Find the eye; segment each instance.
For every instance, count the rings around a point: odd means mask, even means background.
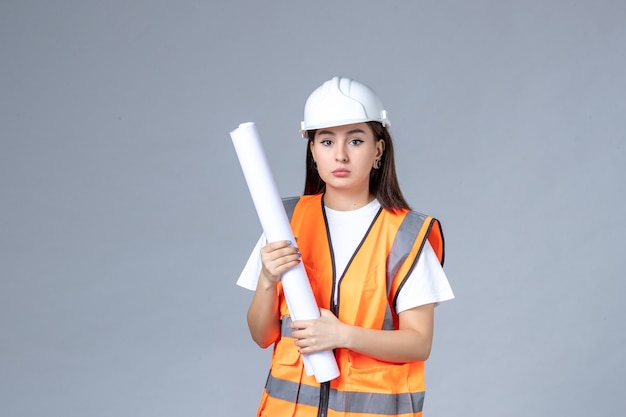
[[[355,138],[353,139],[351,139],[349,143],[356,146],[361,144],[365,142],[361,139]]]
[[[324,146],[330,146],[332,143],[330,139],[321,139],[319,143]]]

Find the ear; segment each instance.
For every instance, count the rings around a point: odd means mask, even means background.
[[[382,139],[381,139],[376,142],[376,158],[381,158],[384,152],[385,146],[385,141]]]

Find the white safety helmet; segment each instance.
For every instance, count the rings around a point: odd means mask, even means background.
[[[381,101],[373,90],[364,84],[349,78],[336,76],[325,82],[310,94],[305,104],[304,113],[304,119],[301,123],[301,134],[306,139],[308,130],[372,121],[380,122],[384,126],[390,126],[390,122],[384,109]]]

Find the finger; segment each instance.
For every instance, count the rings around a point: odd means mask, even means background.
[[[293,337],[300,340],[304,338],[306,334],[305,331],[305,329],[298,328],[296,329],[292,329],[292,334],[291,332],[292,337]]]
[[[297,248],[293,247],[284,247],[277,249],[269,251],[270,250],[261,250],[261,256],[263,263],[270,263],[275,262],[279,264],[296,260],[300,258],[300,254]]]
[[[262,261],[268,263],[275,262],[279,264],[291,261],[300,259],[302,257],[298,251],[291,249],[281,249],[269,253],[265,253],[261,255]]]
[[[283,273],[296,266],[300,261],[299,257],[298,259],[292,261],[288,261],[276,266],[273,268],[276,272],[277,273],[282,275]]]
[[[319,347],[317,347],[314,341],[315,340],[303,339],[299,339],[295,341],[294,342],[294,343],[297,347],[299,352],[304,354],[319,351]]]
[[[308,349],[305,345],[304,347],[303,344],[301,340],[298,340],[294,341],[294,343],[295,347],[296,346],[299,353],[303,353],[306,354]]]
[[[269,242],[262,248],[269,252],[269,251],[273,251],[284,248],[288,247],[293,246],[292,242],[288,240],[280,240],[282,241],[277,241]]]
[[[306,324],[304,320],[296,320],[291,322],[290,326],[292,330],[292,331],[299,330],[300,330],[306,327]]]
[[[300,257],[300,253],[297,247],[289,246],[281,246],[275,247],[264,247],[261,251],[261,256],[263,260],[267,262],[271,262],[279,259],[283,257],[287,257],[290,258],[286,260],[290,261],[296,259]]]

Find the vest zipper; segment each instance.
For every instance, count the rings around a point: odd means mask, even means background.
[[[330,381],[327,381],[320,384],[320,398],[317,416],[320,417],[327,417],[328,413],[329,400],[330,386]]]
[[[322,197],[321,202],[321,208],[325,225],[331,259],[332,269],[332,284],[330,304],[331,310],[335,315],[337,308],[334,301],[335,285],[336,276],[334,254],[334,253],[330,236],[330,232],[324,206],[324,200]],[[327,417],[329,404],[330,385],[330,381],[320,383],[320,396],[317,417]]]
[[[318,409],[317,417],[327,417],[328,413],[330,392],[330,381],[320,383],[320,397]],[[331,311],[336,315],[338,311],[338,306],[331,299]]]
[[[337,317],[339,317],[339,297],[340,293],[337,294],[337,302],[335,302],[335,291],[337,287],[334,282],[337,280],[333,247],[330,237],[330,232],[324,206],[324,201],[322,197],[321,201],[323,217],[326,229],[326,233],[328,241],[331,259],[332,269],[332,286],[330,304],[330,311]],[[330,390],[330,381],[328,381],[320,384],[320,397],[317,416],[320,417],[327,417],[329,404]],[[342,275],[338,280],[341,281],[352,261],[362,245],[381,212],[382,212],[382,206],[376,214],[363,238],[349,261]]]

